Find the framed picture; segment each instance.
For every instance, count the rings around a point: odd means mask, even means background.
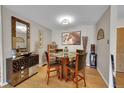
[[[97,40],[104,39],[104,30],[103,29],[99,29],[98,32],[97,36]]]
[[[63,32],[62,35],[62,44],[69,45],[80,45],[81,43],[81,31],[77,31],[73,32]]]

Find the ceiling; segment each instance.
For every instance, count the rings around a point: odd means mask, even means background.
[[[52,30],[56,30],[65,29],[67,27],[73,27],[79,25],[91,25],[96,24],[96,23],[100,18],[108,7],[107,5],[5,5],[7,6],[3,6],[13,11],[26,18],[38,23],[39,24]],[[59,23],[57,20],[58,16],[59,17],[64,15],[68,15],[71,16],[75,19],[73,23],[67,26],[64,26],[60,24]]]

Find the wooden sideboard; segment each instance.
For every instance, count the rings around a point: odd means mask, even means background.
[[[39,62],[39,55],[37,54],[32,54],[28,56],[22,56],[15,59],[9,58],[6,59],[6,70],[7,82],[13,86],[16,86],[17,85],[31,76],[37,73],[38,71],[38,66],[37,66]]]

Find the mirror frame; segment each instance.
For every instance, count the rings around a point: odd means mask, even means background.
[[[12,38],[12,49],[16,49],[18,48],[14,47],[14,43],[13,42],[14,42],[14,38],[16,38],[16,22],[19,22],[26,25],[27,27],[27,47],[26,48],[29,52],[30,50],[30,24],[29,23],[22,20],[13,16],[11,18],[11,26]],[[15,44],[16,46],[16,43]],[[21,49],[21,48],[20,47],[20,49]],[[24,49],[24,48],[23,47],[23,49]]]

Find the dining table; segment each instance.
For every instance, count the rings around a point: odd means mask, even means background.
[[[68,55],[65,56],[63,52],[60,52],[55,54],[57,60],[62,66],[62,68],[60,72],[62,73],[60,73],[63,80],[64,79],[66,82],[68,80],[69,76],[69,71],[66,67],[66,65],[71,64],[76,60],[76,52],[68,52]]]

